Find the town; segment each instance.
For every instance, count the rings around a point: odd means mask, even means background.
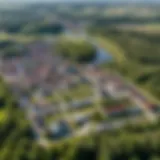
[[[131,83],[127,81],[120,75],[109,70],[102,70],[97,64],[74,64],[68,60],[61,57],[54,53],[55,51],[51,50],[51,44],[44,41],[37,41],[27,46],[27,54],[19,57],[5,58],[1,58],[0,65],[0,73],[9,86],[14,95],[16,96],[19,101],[19,106],[24,112],[31,126],[35,138],[39,143],[47,145],[56,143],[65,139],[71,139],[75,137],[81,137],[86,136],[92,133],[97,134],[103,131],[111,130],[120,128],[130,123],[138,123],[144,120],[155,121],[160,111],[158,104],[153,103],[146,97]]]

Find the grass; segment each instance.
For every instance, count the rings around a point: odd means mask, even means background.
[[[58,104],[60,102],[56,95],[54,93],[53,95],[46,98],[46,100],[52,103]]]
[[[11,40],[19,42],[23,43],[21,42],[25,42],[24,43],[30,42],[39,38],[41,37],[37,37],[33,35],[34,36],[30,36],[22,34],[10,34],[2,32],[0,34],[0,40]]]
[[[55,114],[57,115],[47,116],[45,119],[45,121],[47,125],[54,122],[55,120],[55,122],[62,119],[64,117],[60,114]]]
[[[16,41],[22,43],[29,43],[34,41],[48,39],[46,40],[54,41],[56,37],[57,37],[59,36],[49,35],[37,35],[31,34],[33,35],[28,35],[20,33],[11,34],[3,32],[0,32],[0,39],[1,41],[6,40],[11,40]]]
[[[72,88],[62,91],[61,90],[58,94],[66,100],[64,101],[68,101],[66,102],[73,100],[82,100],[92,95],[92,90],[90,86],[85,84],[81,84],[77,86],[73,88]]]
[[[71,98],[72,97],[74,99],[81,99],[86,98],[92,95],[92,90],[90,86],[85,84],[80,84],[82,85],[79,85],[75,88],[69,90],[69,94]]]
[[[101,140],[100,143],[99,147],[98,158],[96,159],[103,160],[108,160],[109,159],[107,154],[106,145],[106,138],[104,141],[103,138],[99,139]]]
[[[4,122],[5,121],[7,117],[6,110],[4,109],[0,109],[0,124]]]

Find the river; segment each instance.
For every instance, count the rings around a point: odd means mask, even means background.
[[[95,59],[92,61],[93,64],[98,65],[109,62],[111,61],[113,57],[112,58],[111,54],[107,53],[109,52],[104,51],[104,49],[97,47],[97,51]]]

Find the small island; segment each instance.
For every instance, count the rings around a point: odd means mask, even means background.
[[[96,56],[96,48],[91,44],[87,41],[85,40],[66,39],[62,39],[64,40],[59,40],[56,45],[57,53],[63,57],[66,58],[70,59],[72,61],[79,63],[86,63],[92,61]]]

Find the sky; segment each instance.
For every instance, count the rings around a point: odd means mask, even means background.
[[[106,2],[146,2],[144,3],[149,2],[160,2],[160,0],[0,0],[0,2],[5,2],[3,3],[11,2],[15,3],[13,2],[68,2],[72,1],[77,2],[83,2],[81,1],[85,2],[87,1],[88,2],[101,2],[99,1]]]
[[[43,2],[47,1],[52,2],[67,2],[71,1],[80,2],[83,0],[0,0],[0,2],[4,2],[8,1],[12,2],[21,1],[32,1]],[[137,2],[141,1],[146,2],[146,1],[151,2],[153,1],[160,2],[160,0],[85,0],[83,1],[88,1],[93,2],[91,1],[95,2],[99,2],[100,1],[105,2],[109,1],[108,2],[116,1],[114,2],[123,2],[123,1],[127,2],[131,2],[132,1]]]

